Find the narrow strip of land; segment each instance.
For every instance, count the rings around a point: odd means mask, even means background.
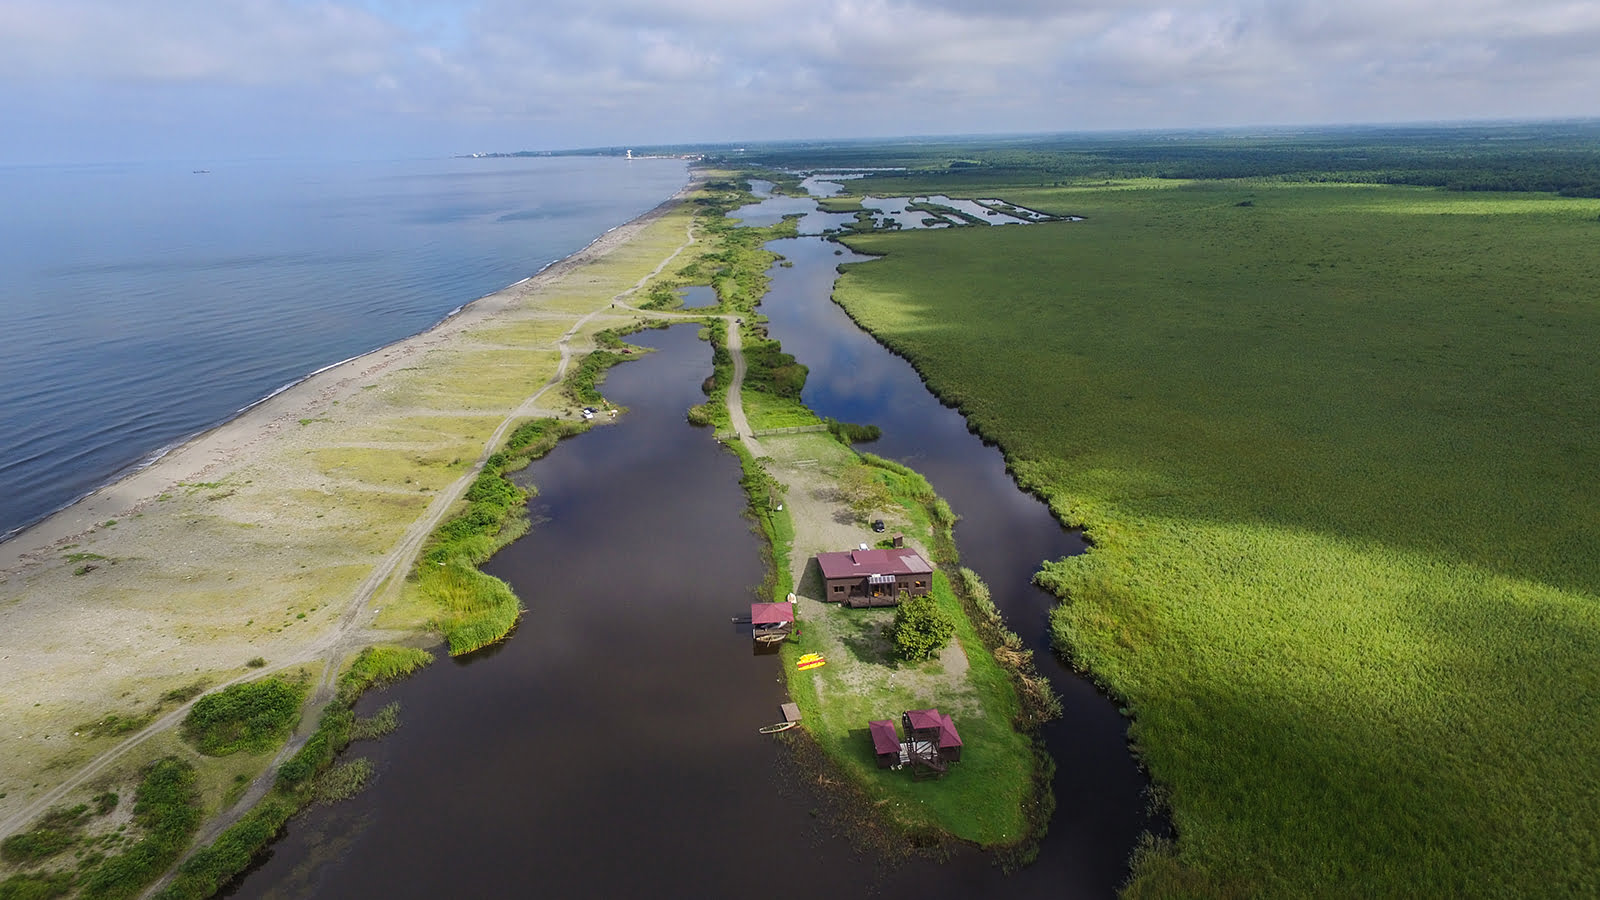
[[[48,807],[153,755],[182,749],[171,733],[191,704],[157,704],[161,692],[198,676],[215,687],[316,663],[324,673],[306,722],[329,697],[341,660],[375,639],[374,618],[395,596],[417,553],[515,423],[543,412],[539,403],[565,377],[580,340],[620,302],[658,274],[695,239],[676,198],[536,276],[477,302],[432,330],[318,374],[173,452],[156,464],[0,545],[0,585],[10,601],[0,611],[0,655],[27,688],[0,699],[0,715],[8,725],[0,744],[0,836],[20,830]],[[109,741],[78,726],[116,713],[117,721],[136,720],[151,705],[158,713]],[[234,811],[271,781],[268,768]],[[415,623],[399,622],[388,634],[414,633]],[[242,666],[253,655],[268,660],[261,668]],[[554,320],[562,329],[539,349]],[[44,773],[64,769],[72,774],[57,781]],[[215,834],[231,817],[221,817],[207,828]],[[343,602],[327,601],[343,581]],[[537,376],[538,390],[519,387]],[[376,554],[385,533],[396,536]],[[17,787],[38,780],[36,791]]]

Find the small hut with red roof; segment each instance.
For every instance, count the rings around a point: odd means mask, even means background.
[[[899,765],[901,752],[901,743],[893,722],[889,720],[876,720],[868,722],[868,730],[873,744],[878,766],[882,768],[891,768]]]
[[[751,620],[753,637],[758,641],[765,643],[775,643],[786,639],[793,628],[795,620],[794,606],[786,602],[780,603],[751,603]]]

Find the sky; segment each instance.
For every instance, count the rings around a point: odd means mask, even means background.
[[[449,2],[415,0],[6,0],[0,3],[0,162],[317,158],[378,159],[526,149],[923,135],[1595,117],[1600,107],[1600,0],[1256,0],[566,0]]]

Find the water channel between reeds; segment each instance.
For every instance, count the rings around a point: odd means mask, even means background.
[[[1001,452],[972,433],[960,412],[939,402],[912,367],[859,328],[830,297],[841,264],[871,260],[818,237],[796,237],[767,244],[791,264],[769,269],[772,285],[759,310],[769,319],[769,334],[811,371],[801,398],[818,415],[882,428],[882,438],[860,448],[903,463],[922,473],[960,516],[954,532],[962,562],[982,575],[1010,627],[1017,632],[1063,700],[1065,715],[1042,728],[1043,741],[1058,766],[1053,786],[1058,805],[1036,863],[1010,876],[1004,889],[1008,896],[1110,896],[1126,876],[1126,863],[1142,831],[1164,832],[1166,826],[1148,814],[1147,782],[1127,746],[1127,723],[1113,702],[1052,654],[1047,616],[1056,599],[1031,583],[1042,562],[1085,551],[1081,536],[1062,527],[1040,500],[1020,490],[1007,472]]]
[[[838,257],[833,244],[805,237],[773,244],[794,266],[772,269],[773,288],[763,306],[775,336],[813,371],[805,398],[819,414],[882,425],[885,437],[872,449],[922,470],[963,518],[956,532],[964,562],[987,578],[997,601],[1064,698],[1067,715],[1044,730],[1057,766],[1057,810],[1037,863],[1007,876],[986,855],[968,851],[947,859],[882,859],[839,823],[825,790],[780,741],[756,732],[776,718],[785,692],[777,657],[753,654],[747,626],[732,625],[763,576],[760,547],[743,512],[737,459],[683,419],[710,368],[710,352],[690,324],[633,338],[657,351],[612,370],[603,390],[631,411],[619,423],[567,440],[518,477],[538,486],[531,531],[484,567],[510,583],[530,610],[509,640],[461,661],[442,660],[405,682],[363,699],[364,711],[398,699],[404,727],[385,741],[351,747],[376,763],[377,781],[356,799],[297,817],[267,859],[228,889],[236,897],[420,895],[606,897],[638,891],[713,897],[855,895],[1102,897],[1114,894],[1146,818],[1143,780],[1127,750],[1125,722],[1110,702],[1048,654],[1045,618],[1051,599],[1029,583],[1041,560],[1080,551],[1082,544],[1009,480],[998,452],[969,433],[960,415],[936,402],[910,367],[856,328],[830,298]]]

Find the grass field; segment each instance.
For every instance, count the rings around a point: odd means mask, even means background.
[[[1600,331],[1600,202],[1533,195],[1450,193],[1423,188],[1236,182],[1141,181],[1102,186],[982,190],[1039,211],[1087,216],[1087,222],[850,237],[851,246],[887,258],[849,268],[837,291],[841,304],[883,340],[913,360],[936,391],[1003,447],[1021,480],[1094,538],[1091,554],[1047,566],[1040,580],[1066,599],[1054,617],[1059,645],[1134,710],[1133,738],[1168,799],[1178,834],[1176,849],[1142,854],[1132,895],[1510,896],[1600,892],[1600,604],[1600,385],[1592,356]],[[952,189],[950,182],[900,179],[896,190]]]

